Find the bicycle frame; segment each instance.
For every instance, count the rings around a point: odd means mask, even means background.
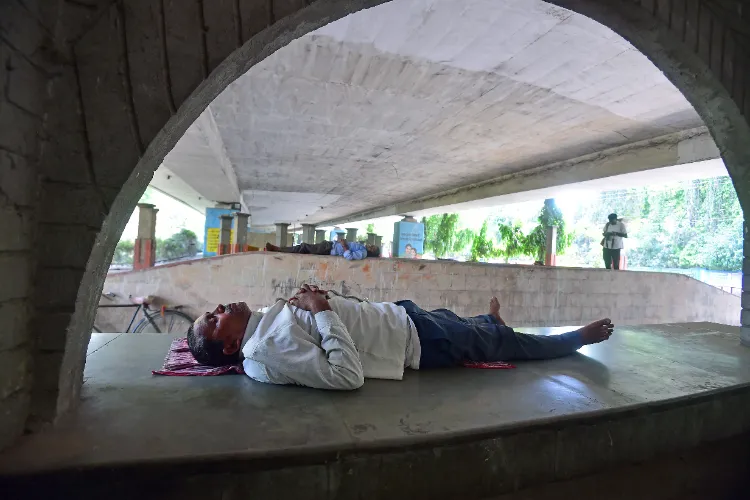
[[[149,311],[148,307],[143,304],[108,304],[106,305],[99,305],[98,308],[131,308],[135,306],[136,310],[131,318],[130,322],[127,328],[125,333],[130,333],[131,328],[139,312],[142,310],[144,315],[155,330],[159,333],[162,333],[147,311]]]

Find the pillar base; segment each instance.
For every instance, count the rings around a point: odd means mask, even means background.
[[[231,244],[219,244],[219,245],[217,249],[217,255],[226,255],[231,253],[232,247],[231,249]]]
[[[155,266],[156,244],[155,240],[139,238],[135,240],[133,262],[133,269],[137,270],[150,268]]]

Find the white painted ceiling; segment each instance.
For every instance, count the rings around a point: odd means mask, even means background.
[[[442,191],[490,178],[702,125],[702,120],[679,92],[649,60],[611,30],[583,16],[537,0],[398,0],[349,16],[292,42],[235,81],[214,101],[165,159],[164,165],[205,199],[217,201],[242,201],[252,212],[254,226],[280,222],[318,222]]]

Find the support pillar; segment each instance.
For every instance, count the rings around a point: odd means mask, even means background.
[[[137,237],[135,241],[134,248],[133,269],[136,270],[153,267],[155,263],[156,249],[155,227],[156,225],[156,215],[158,211],[153,204],[138,203],[139,214],[139,219]]]
[[[356,241],[358,229],[356,228],[346,228],[347,233],[346,238],[346,240],[350,242],[354,242]]]
[[[289,223],[276,223],[276,240],[275,244],[280,247],[284,247],[288,246],[288,231]]]
[[[232,245],[232,224],[234,217],[231,215],[227,214],[220,216],[220,222],[219,241],[217,251],[217,255],[225,255],[231,253]]]
[[[234,231],[231,237],[231,253],[239,253],[248,251],[248,236],[249,214],[240,212],[236,212],[234,215],[234,219],[233,223],[234,227]]]
[[[324,230],[315,230],[315,241],[314,241],[316,244],[322,242],[326,240],[326,231]]]
[[[381,248],[382,242],[382,236],[378,235],[376,235],[374,245],[378,247],[379,248]]]
[[[367,244],[374,245],[375,245],[377,235],[374,233],[367,232]]]
[[[556,250],[557,228],[556,226],[547,226],[546,229],[545,254],[545,266],[556,266]]]
[[[302,242],[305,243],[311,243],[309,244],[315,243],[315,225],[309,224],[302,224]]]
[[[750,347],[750,228],[746,220],[743,226],[744,239],[743,252],[742,278],[741,311],[741,344]]]

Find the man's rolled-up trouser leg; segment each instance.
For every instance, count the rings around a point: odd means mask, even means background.
[[[543,359],[548,359],[571,354],[584,345],[579,332],[571,332],[560,335],[545,336],[516,333],[509,327],[500,325],[494,317],[485,315],[474,318],[462,318],[447,310],[439,310],[431,312],[423,310],[410,301],[401,301],[396,303],[405,308],[416,327],[421,345],[420,369],[438,368],[459,365],[466,361],[501,361]]]

